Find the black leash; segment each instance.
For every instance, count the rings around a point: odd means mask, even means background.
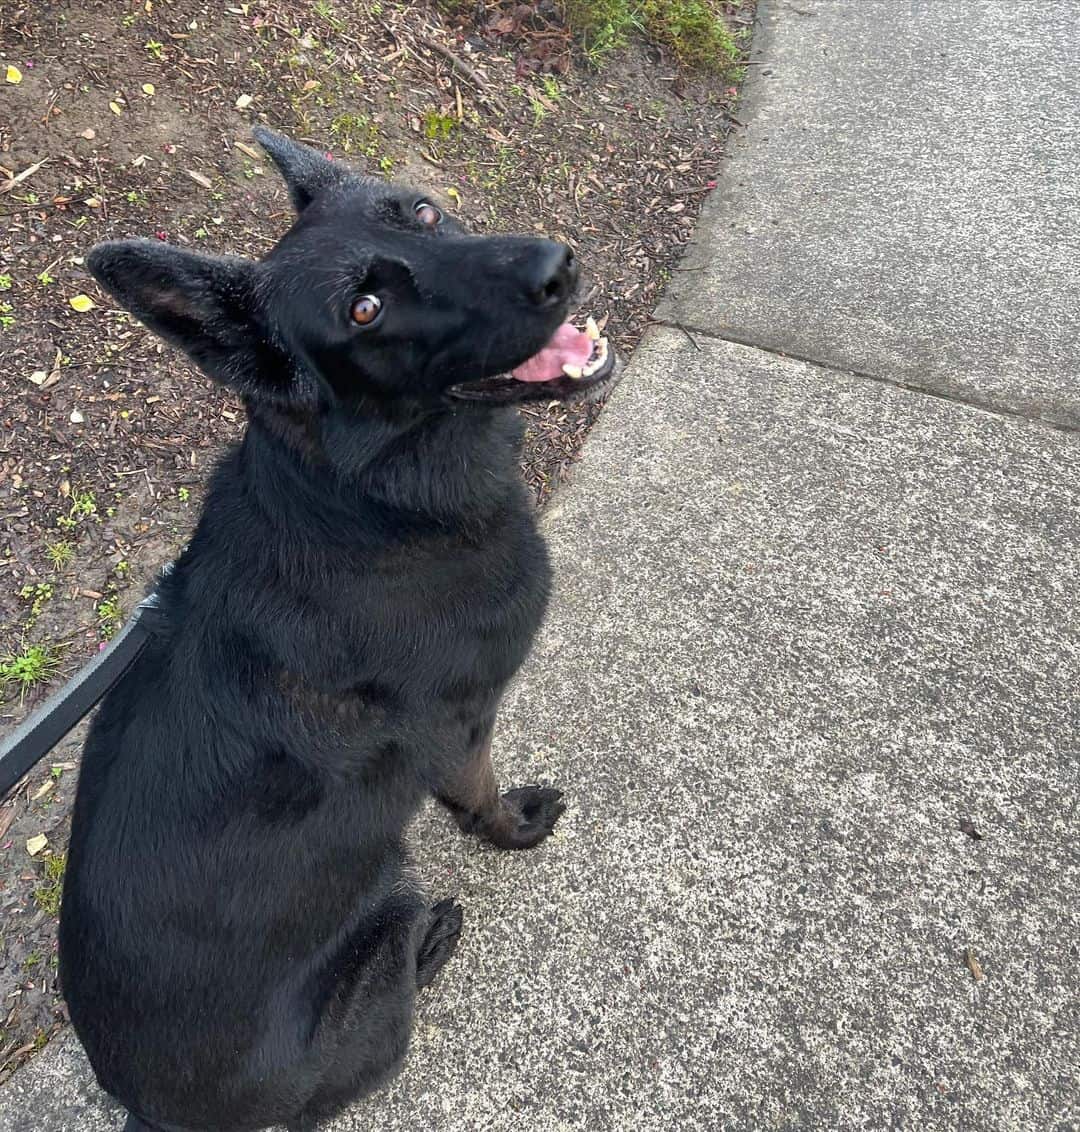
[[[104,695],[119,682],[162,625],[159,593],[155,590],[137,605],[121,630],[103,650],[73,677],[71,681],[51,696],[0,743],[0,800],[38,762],[85,717]],[[170,563],[161,571],[164,577],[172,568]]]

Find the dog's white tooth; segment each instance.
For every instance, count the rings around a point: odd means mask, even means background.
[[[595,341],[600,340],[600,332],[594,317],[590,316],[586,319],[585,332],[589,339]]]
[[[581,379],[583,375],[583,371],[581,367],[575,366],[567,363],[562,366],[562,370],[565,375],[575,380]]]

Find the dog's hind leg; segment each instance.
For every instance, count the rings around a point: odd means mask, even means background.
[[[123,1128],[122,1132],[162,1132],[162,1130],[145,1122],[140,1118],[134,1114],[129,1113],[127,1120]]]
[[[499,793],[491,756],[492,727],[488,726],[484,737],[467,764],[440,786],[436,796],[452,812],[463,832],[475,834],[502,849],[526,849],[535,846],[551,834],[556,822],[565,809],[560,790],[536,786],[527,786]]]
[[[428,985],[451,957],[458,944],[462,928],[462,909],[452,898],[439,902],[431,908],[429,925],[417,951],[416,966],[416,984],[418,989]]]

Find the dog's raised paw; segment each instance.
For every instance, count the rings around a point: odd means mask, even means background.
[[[524,849],[531,848],[550,836],[558,819],[566,810],[561,790],[535,785],[510,789],[501,796],[504,807],[516,821],[507,828],[500,829],[497,836],[490,838],[500,847],[510,849]]]
[[[463,915],[461,906],[454,899],[446,899],[434,905],[430,910],[428,927],[417,953],[416,982],[418,989],[427,986],[451,957],[457,946],[462,931]]]

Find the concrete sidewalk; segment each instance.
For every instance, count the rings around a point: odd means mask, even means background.
[[[1076,282],[1060,265],[1080,256],[1080,228],[1065,225],[1079,165],[1065,126],[1016,112],[996,118],[997,152],[979,155],[963,142],[1005,52],[1013,107],[1076,105],[1078,78],[1053,71],[1074,33],[1068,5],[768,0],[745,112],[749,126],[687,266],[661,311],[673,323],[650,334],[591,439],[582,465],[547,517],[560,589],[548,625],[500,723],[498,758],[508,782],[545,778],[566,788],[570,806],[555,840],[533,855],[505,856],[474,846],[429,812],[416,829],[417,858],[433,894],[459,893],[468,919],[460,950],[422,1006],[407,1071],[385,1092],[333,1124],[333,1132],[852,1129],[1062,1130],[1080,1127],[1076,1067],[1080,1062],[1079,635],[1072,612],[1080,583],[1080,439],[1067,427],[1077,413]],[[0,1093],[0,1129],[89,1132],[120,1127],[69,1041],[45,1052]],[[950,62],[951,78],[932,89],[942,167],[917,214],[951,216],[948,238],[903,239],[895,195],[923,171],[920,157],[885,142],[918,99],[901,96],[927,43]],[[1045,164],[1039,191],[992,212],[968,189],[1002,153]],[[845,149],[841,158],[812,167],[777,134],[798,116],[804,132]],[[1010,239],[1009,304],[971,265]],[[878,256],[872,288],[852,257]],[[887,176],[896,193],[854,192]],[[905,350],[914,327],[927,345]]]

